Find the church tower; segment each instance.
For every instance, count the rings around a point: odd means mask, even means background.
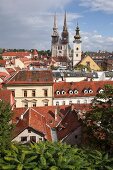
[[[65,11],[64,22],[64,23],[62,35],[62,44],[68,44],[69,42],[69,34],[67,28],[66,14],[66,13]]]
[[[77,65],[81,60],[81,52],[82,54],[81,48],[81,44],[82,40],[81,42],[80,32],[79,34],[80,30],[78,26],[78,22],[77,25],[75,32],[76,30],[76,35],[74,37],[74,42],[73,40],[74,45],[73,50],[73,66]]]
[[[62,52],[62,56],[69,58],[69,35],[67,27],[67,22],[66,13],[65,11],[64,20],[63,30],[61,36]]]
[[[52,57],[57,56],[57,50],[59,41],[59,37],[58,30],[56,22],[56,15],[55,13],[54,19],[54,23],[52,37],[51,35],[52,39],[52,44],[51,49],[52,53]]]

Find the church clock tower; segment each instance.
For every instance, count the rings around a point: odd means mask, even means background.
[[[80,32],[79,34],[80,30],[78,26],[78,22],[77,24],[76,31],[76,35],[74,37],[74,42],[73,40],[74,45],[73,50],[73,66],[77,65],[81,60],[81,52],[82,54],[81,48],[81,44],[82,40],[81,42]]]

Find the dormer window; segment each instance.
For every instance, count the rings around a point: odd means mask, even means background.
[[[83,92],[86,94],[88,93],[88,90],[86,89],[85,88]]]
[[[101,93],[105,90],[101,89],[97,92],[100,93]]]
[[[74,91],[74,94],[78,94],[78,90],[76,88]]]
[[[57,90],[56,93],[58,95],[60,95],[60,91]]]
[[[93,93],[93,90],[91,89],[89,89],[89,93]]]
[[[69,94],[73,94],[73,90],[69,90]]]
[[[63,89],[62,92],[63,95],[66,93]]]

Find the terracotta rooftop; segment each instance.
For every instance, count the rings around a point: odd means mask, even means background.
[[[36,84],[45,83],[43,84],[53,83],[53,79],[52,72],[51,70],[45,70],[41,71],[43,70],[37,71],[30,71],[22,70],[18,72],[14,77],[9,80],[6,84]]]
[[[76,115],[75,112],[73,113],[72,106],[45,106],[47,107],[42,106],[44,107],[40,107],[26,108],[16,108],[13,110],[14,114],[12,120],[13,122],[16,126],[14,132],[13,137],[15,137],[25,129],[29,127],[30,127],[43,134],[47,140],[51,140],[52,139],[51,132],[51,128],[61,127],[63,125],[68,122],[69,127],[68,125],[65,130],[65,131],[58,133],[59,140],[65,136],[80,125],[77,120],[78,120]],[[90,107],[92,105],[86,104],[78,104],[80,105],[74,104],[73,107],[73,109],[78,110],[87,111]],[[23,115],[23,119],[20,119],[21,115]]]
[[[79,82],[57,82],[57,83],[55,82],[53,86],[54,86],[54,97],[57,98],[73,97],[82,97],[85,96],[83,97],[87,96],[85,97],[92,96],[96,96],[97,93],[104,88],[104,85],[108,84],[113,85],[113,81],[83,81]]]
[[[13,138],[15,137],[27,128],[29,128],[29,127],[39,132],[40,133],[42,133],[45,137],[46,138],[49,140],[51,140],[51,132],[49,127],[47,126],[45,118],[44,119],[43,115],[40,114],[33,109],[31,107],[29,110],[28,108],[24,114],[22,119],[19,119],[19,120],[16,125],[16,127],[13,132]]]
[[[52,62],[54,60],[56,62],[67,62],[68,60],[65,56],[61,57],[63,56],[60,56],[56,57],[52,57]]]
[[[0,92],[0,99],[8,103],[11,103],[11,98],[12,92],[9,90],[5,90],[1,89]]]
[[[4,60],[0,60],[0,66],[5,66],[6,65],[6,61]]]
[[[17,72],[12,68],[6,68],[7,71],[11,76],[15,74]]]
[[[28,56],[32,53],[28,52],[6,52],[2,53],[2,56],[13,56],[11,57],[15,56],[14,57],[16,56],[21,57]]]

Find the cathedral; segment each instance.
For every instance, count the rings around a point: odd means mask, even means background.
[[[73,44],[73,48],[70,47],[69,42],[69,34],[67,26],[67,22],[66,13],[65,11],[64,19],[63,32],[62,30],[61,37],[59,34],[57,24],[56,18],[56,14],[55,13],[54,19],[53,32],[51,37],[52,37],[51,47],[52,57],[62,57],[66,58],[72,62],[72,65],[73,67],[78,64],[81,60],[81,43],[80,30],[77,23],[76,31],[75,29],[76,32],[74,38]]]

